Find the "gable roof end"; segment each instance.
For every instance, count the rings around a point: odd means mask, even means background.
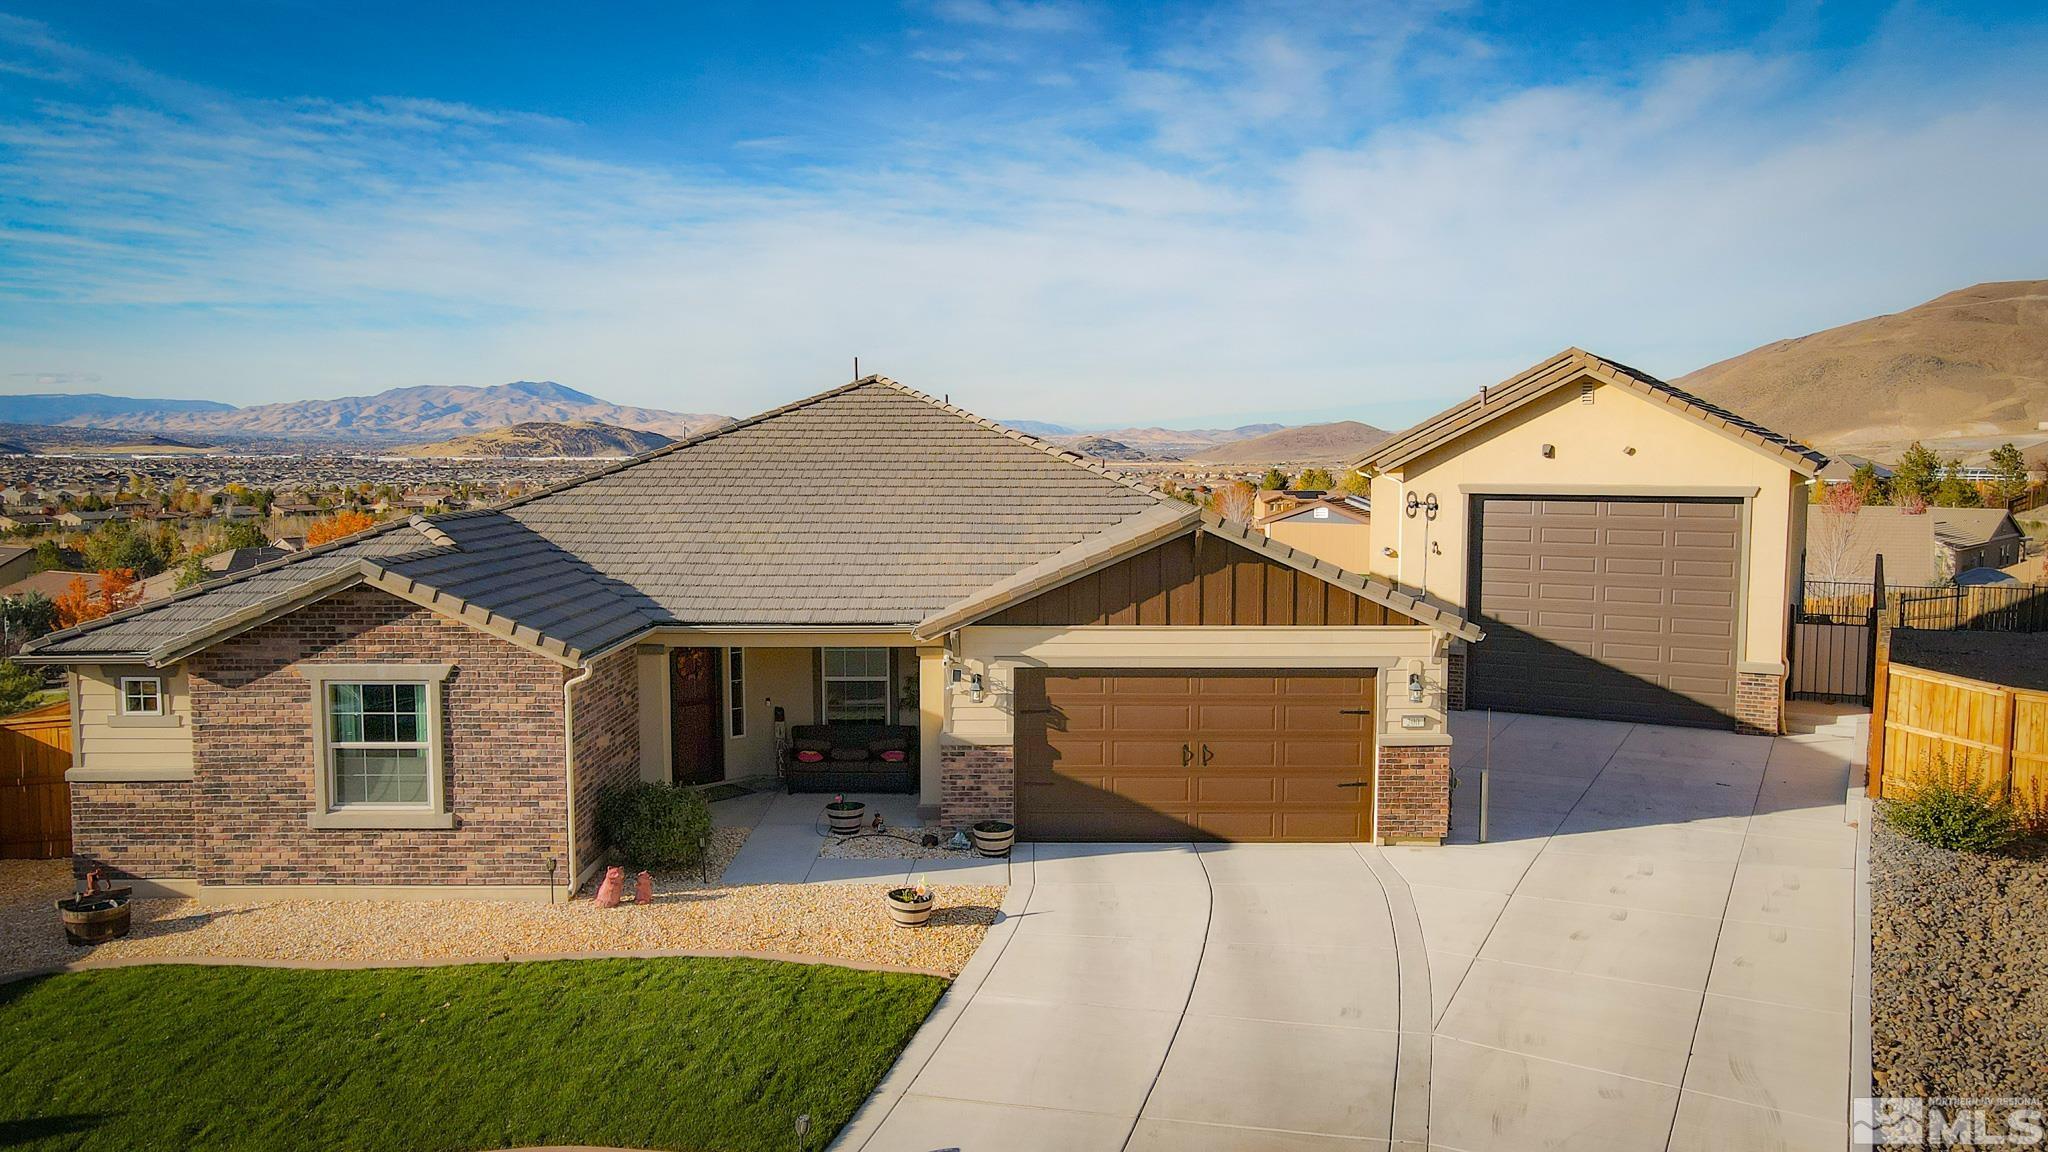
[[[1353,466],[1360,470],[1389,471],[1576,381],[1590,377],[1602,383],[1622,387],[1668,407],[1781,462],[1803,476],[1814,477],[1830,462],[1825,454],[1647,374],[1576,348],[1569,348],[1547,360],[1425,420],[1382,443]]]

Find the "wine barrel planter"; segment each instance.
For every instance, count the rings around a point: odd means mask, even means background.
[[[904,927],[917,927],[925,925],[931,916],[934,904],[934,895],[927,890],[920,898],[917,889],[907,887],[889,890],[886,900],[892,920],[896,925]]]
[[[62,898],[55,902],[68,943],[77,946],[96,945],[129,935],[132,914],[127,890]]]
[[[1011,852],[1015,839],[1015,827],[1013,823],[997,820],[986,820],[974,824],[969,831],[976,850],[984,857],[1004,857]]]
[[[833,833],[843,836],[853,835],[861,831],[866,812],[866,806],[864,802],[840,800],[828,803],[826,807],[828,826]]]

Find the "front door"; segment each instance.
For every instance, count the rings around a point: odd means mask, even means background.
[[[680,648],[672,651],[671,680],[671,700],[672,780],[678,784],[702,784],[724,779],[722,716],[720,705],[721,662],[719,648]]]

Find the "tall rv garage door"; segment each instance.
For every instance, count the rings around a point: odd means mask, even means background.
[[[1472,707],[1685,725],[1727,726],[1735,713],[1741,510],[1739,501],[1712,499],[1648,499],[1476,496],[1471,543],[1470,604],[1487,636],[1470,650],[1468,698]]]
[[[1019,837],[1045,841],[1346,841],[1370,838],[1376,678],[1371,671],[1022,670],[1017,681],[1016,807]]]

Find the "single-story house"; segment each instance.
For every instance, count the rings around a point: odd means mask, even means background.
[[[110,508],[95,510],[67,510],[58,513],[55,518],[56,523],[63,527],[78,528],[88,528],[112,521],[132,519],[130,513],[124,510]]]
[[[53,569],[33,573],[0,587],[0,598],[10,598],[37,594],[53,601],[67,592],[74,581],[83,580],[89,592],[97,592],[103,580],[98,573]]]
[[[2003,509],[1868,505],[1850,514],[1819,506],[1809,517],[1805,572],[1810,580],[1869,582],[1874,578],[1874,558],[1883,555],[1885,582],[1892,587],[1925,586],[1949,580],[1956,574],[1978,568],[2002,569],[2018,564],[2023,557],[2024,535],[2011,515]]]
[[[0,545],[0,585],[10,584],[33,573],[35,562],[35,556],[33,547],[21,545]]]
[[[884,378],[869,377],[494,508],[401,520],[43,638],[24,658],[69,666],[76,736],[71,782],[77,862],[160,889],[233,897],[306,891],[401,894],[448,884],[508,896],[542,896],[587,877],[602,861],[595,811],[606,790],[634,781],[703,782],[777,772],[793,728],[814,724],[902,734],[889,752],[912,760],[921,810],[948,826],[999,816],[1037,840],[1440,840],[1448,824],[1450,744],[1444,713],[1448,646],[1483,637],[1454,611],[1217,519],[1061,448],[1000,427]],[[797,461],[822,499],[763,503],[754,494],[760,470]]]
[[[205,574],[204,579],[209,580],[247,570],[284,557],[288,550],[273,545],[249,548],[228,548],[200,558],[200,567]],[[146,601],[158,599],[175,592],[184,567],[180,564],[141,581],[141,600]]]
[[[1810,485],[1829,459],[1821,453],[1640,372],[1581,350],[1571,348],[1389,439],[1356,465],[1371,476],[1372,574],[1457,609],[1488,634],[1482,646],[1453,641],[1450,663],[1452,705],[1650,722],[1728,726],[1747,733],[1781,730],[1791,605],[1800,572]]]
[[[1253,524],[1269,538],[1351,571],[1371,570],[1370,503],[1366,498],[1338,493],[1316,493],[1306,498],[1270,504],[1269,509],[1254,519]]]

